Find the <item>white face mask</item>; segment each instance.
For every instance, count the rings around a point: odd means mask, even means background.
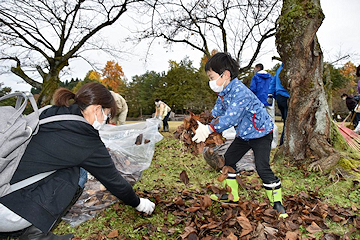
[[[155,105],[158,107],[160,106],[161,102],[159,101],[154,103],[156,104]]]
[[[212,90],[217,93],[221,92],[224,88],[225,80],[224,83],[220,86],[216,84],[218,83],[216,83],[218,79],[220,79],[222,77],[222,73],[217,79],[209,81],[209,85]]]
[[[104,119],[102,123],[100,123],[97,119],[96,112],[95,115],[95,120],[92,125],[95,128],[93,129],[99,130],[105,125],[107,118],[107,114],[106,116],[103,110],[103,108],[101,108],[102,113],[104,117]]]

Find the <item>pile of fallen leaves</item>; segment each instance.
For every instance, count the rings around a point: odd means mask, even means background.
[[[174,132],[174,137],[183,141],[187,150],[193,154],[197,154],[202,153],[205,146],[211,147],[215,147],[213,146],[224,144],[225,140],[220,133],[215,132],[209,135],[205,142],[197,143],[193,142],[192,139],[196,132],[198,125],[197,120],[203,124],[210,124],[211,122],[215,123],[217,121],[212,116],[210,111],[205,111],[199,115],[195,115],[192,113],[188,116],[184,118],[183,123],[177,128],[175,134]]]
[[[221,203],[220,207],[211,200],[207,193],[217,191],[215,187],[208,184],[201,189],[191,190],[184,190],[176,197],[172,200],[165,200],[161,197],[167,194],[167,190],[162,188],[139,194],[145,197],[154,197],[157,205],[166,216],[171,213],[177,216],[174,223],[169,224],[161,229],[165,234],[172,235],[175,231],[174,226],[180,224],[184,224],[184,229],[182,234],[180,235],[182,239],[201,239],[205,240],[216,239],[228,239],[232,240],[241,239],[284,239],[288,240],[305,239],[324,239],[330,240],[335,239],[351,239],[350,234],[360,231],[360,217],[358,216],[359,210],[357,207],[347,208],[332,206],[323,203],[318,195],[318,189],[308,193],[304,192],[291,196],[285,196],[284,204],[290,217],[285,219],[279,218],[277,211],[271,208],[267,199],[266,202],[258,202],[259,196],[252,196],[253,200],[245,201],[240,201],[237,203]],[[352,227],[349,232],[342,236],[332,233],[326,233],[325,230],[328,229],[327,220]],[[250,173],[245,173],[239,178],[240,188],[244,191],[251,189],[261,189],[261,183],[256,179],[250,184],[244,184],[246,175]],[[133,230],[139,230],[145,227],[148,231],[150,237],[155,236],[158,230],[156,226],[149,223],[144,225],[138,226]],[[180,179],[186,184],[190,182],[184,170],[180,175]],[[307,237],[301,237],[302,229],[306,229],[307,233]]]

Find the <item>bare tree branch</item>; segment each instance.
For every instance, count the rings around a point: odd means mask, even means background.
[[[210,58],[211,49],[226,52],[233,52],[241,67],[245,61],[243,58],[244,51],[250,48],[255,49],[250,58],[246,62],[245,66],[240,68],[240,71],[247,70],[254,62],[260,53],[261,47],[265,40],[273,36],[275,32],[275,19],[279,16],[280,4],[280,0],[263,0],[259,1],[255,0],[242,1],[226,0],[213,0],[203,1],[159,0],[155,10],[151,14],[151,25],[147,28],[139,31],[137,39],[144,39],[159,38],[163,39],[168,43],[182,43],[202,52]]]
[[[62,70],[69,65],[69,59],[79,57],[81,53],[87,50],[92,49],[96,46],[101,50],[103,39],[92,44],[91,41],[101,30],[115,23],[127,11],[128,7],[137,4],[137,8],[150,5],[157,0],[121,0],[114,1],[112,0],[0,0],[0,51],[6,53],[7,58],[2,60],[15,60],[18,65],[10,70],[33,86],[41,89],[43,85],[48,89],[42,89],[41,96],[51,96],[60,82],[59,75]],[[37,70],[38,75],[43,79],[43,84],[32,80],[24,72],[31,67]]]

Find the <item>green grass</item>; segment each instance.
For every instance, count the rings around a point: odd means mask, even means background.
[[[195,156],[185,151],[184,146],[181,141],[173,138],[172,133],[181,122],[170,122],[170,133],[163,133],[164,139],[156,145],[155,153],[150,168],[144,171],[142,178],[134,187],[135,191],[142,197],[149,197],[152,201],[159,200],[164,201],[157,205],[154,213],[150,216],[145,216],[136,212],[134,208],[125,205],[120,202],[113,205],[92,219],[74,228],[63,222],[55,229],[55,233],[59,234],[72,232],[80,239],[109,239],[106,237],[112,230],[117,229],[119,233],[118,239],[181,239],[181,235],[184,231],[186,216],[183,222],[179,222],[177,216],[173,215],[172,211],[166,211],[166,202],[172,202],[185,191],[189,191],[193,195],[199,195],[204,194],[206,184],[221,186],[216,179],[219,173],[208,166],[201,155]],[[350,179],[333,182],[329,180],[328,176],[324,176],[319,173],[310,173],[282,163],[272,163],[272,170],[282,179],[283,194],[288,197],[301,192],[306,192],[318,190],[319,197],[321,201],[330,205],[336,205],[344,207],[360,207],[360,193],[359,186]],[[241,199],[253,199],[262,202],[265,198],[264,189],[253,189],[249,190],[241,189],[240,193]],[[325,231],[341,235],[349,231],[349,226],[327,220],[329,228]],[[185,170],[189,178],[189,182],[186,186],[180,179],[180,173]],[[248,185],[252,185],[255,178],[261,183],[257,173],[246,177]],[[222,211],[219,203],[215,203],[210,207],[214,213],[218,213]],[[300,225],[300,232],[306,237],[309,233]],[[354,239],[360,238],[360,233],[354,233]],[[321,239],[319,234],[315,234],[316,239]],[[199,221],[201,220],[201,216],[197,216]]]

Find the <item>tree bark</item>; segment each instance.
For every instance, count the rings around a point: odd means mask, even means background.
[[[280,152],[284,156],[288,156],[294,163],[302,163],[306,160],[310,160],[311,164],[309,166],[311,170],[327,170],[334,166],[340,158],[339,154],[333,147],[331,143],[331,130],[332,122],[323,82],[323,55],[317,38],[316,33],[322,23],[324,16],[320,4],[320,0],[284,0],[281,15],[278,20],[278,28],[276,34],[276,46],[283,62],[284,69],[282,75],[289,88],[290,93],[288,114],[286,123],[284,144]]]

